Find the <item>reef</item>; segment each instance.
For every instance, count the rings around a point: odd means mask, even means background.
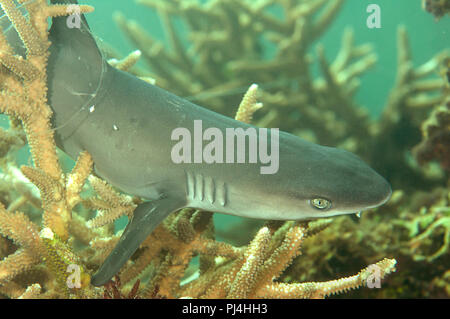
[[[254,1],[218,0],[200,4],[195,1],[161,1],[139,0],[140,4],[157,10],[167,33],[170,48],[157,41],[137,24],[118,13],[114,19],[139,50],[123,57],[109,53],[110,64],[180,95],[191,97],[219,112],[264,127],[278,127],[318,143],[342,147],[359,154],[390,179],[395,190],[391,202],[374,213],[363,214],[358,224],[346,217],[312,222],[265,222],[247,225],[245,243],[216,240],[212,213],[187,208],[170,215],[145,241],[113,281],[101,288],[90,286],[89,279],[120,238],[113,224],[118,217],[131,216],[140,199],[123,194],[92,174],[92,160],[87,152],[81,154],[72,169],[63,169],[62,160],[56,149],[50,122],[52,112],[47,103],[46,72],[48,50],[47,17],[71,14],[66,6],[48,5],[45,0],[17,1],[25,6],[30,18],[26,20],[12,0],[0,0],[2,8],[19,34],[27,50],[25,57],[17,56],[4,36],[0,36],[1,55],[0,111],[9,116],[10,127],[1,131],[0,248],[0,295],[9,298],[321,298],[348,291],[345,296],[400,297],[441,297],[450,295],[448,248],[450,243],[448,172],[448,77],[448,52],[439,53],[421,66],[413,67],[406,29],[398,29],[398,65],[397,80],[379,120],[374,120],[355,101],[354,96],[360,84],[359,78],[376,63],[376,55],[371,45],[356,46],[350,28],[344,32],[340,51],[333,61],[326,60],[324,47],[310,49],[334,20],[344,0],[277,1],[266,0]],[[35,165],[18,167],[17,152],[27,142]],[[378,289],[349,290],[370,284],[375,273],[381,280],[397,268],[398,272]],[[184,22],[189,34],[183,38],[175,27],[174,19]],[[269,12],[270,6],[281,6],[285,17],[281,20]],[[262,37],[275,44],[271,56],[267,56]],[[139,58],[147,62],[149,69],[135,67]],[[321,74],[313,77],[312,66],[318,64]],[[407,155],[416,144],[416,161]],[[92,7],[80,6],[81,13],[92,12]],[[436,70],[443,69],[443,77],[433,76]],[[242,99],[241,87],[250,87]],[[267,83],[259,87],[251,83]],[[318,54],[316,62],[311,52]]]
[[[444,93],[446,97],[442,104],[436,105],[427,119],[422,123],[421,127],[423,139],[420,144],[413,149],[414,154],[420,164],[424,164],[433,160],[440,162],[442,168],[449,172],[450,170],[450,104],[450,58],[446,58],[443,62],[441,71],[442,77],[448,79],[444,89]]]
[[[427,11],[434,15],[437,21],[438,20],[449,13],[450,15],[450,2],[447,0],[422,0],[422,7]]]
[[[303,242],[303,256],[297,257],[281,278],[287,282],[302,280],[325,280],[337,272],[341,277],[359,264],[370,264],[386,256],[394,256],[400,261],[392,290],[357,290],[351,296],[378,297],[443,297],[450,291],[448,278],[449,260],[444,251],[448,252],[448,176],[449,146],[448,141],[449,51],[438,52],[420,65],[414,65],[409,36],[406,27],[399,26],[397,32],[397,70],[394,84],[382,108],[382,115],[377,119],[370,117],[364,106],[356,102],[355,95],[365,74],[377,63],[377,54],[370,43],[356,45],[352,29],[346,28],[342,35],[341,46],[334,59],[328,59],[320,39],[333,22],[344,2],[340,1],[210,1],[201,6],[195,1],[162,1],[140,0],[140,4],[157,12],[165,32],[166,42],[159,40],[137,23],[118,12],[113,18],[132,45],[140,50],[145,67],[131,69],[132,73],[153,78],[158,85],[231,117],[233,111],[229,106],[239,104],[241,88],[254,83],[260,84],[260,100],[265,106],[255,113],[253,123],[263,127],[278,127],[314,142],[344,148],[358,154],[391,182],[395,191],[391,203],[372,213],[363,214],[358,224],[345,217],[338,217],[323,233]],[[222,237],[237,245],[245,244],[262,224],[257,221],[247,220],[216,231]],[[426,9],[441,13],[447,1],[431,1]],[[415,282],[408,291],[405,282]],[[438,256],[432,260],[423,256]]]

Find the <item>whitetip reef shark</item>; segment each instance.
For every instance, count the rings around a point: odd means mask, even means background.
[[[174,163],[171,158],[171,151],[174,143],[171,138],[173,130],[180,127],[193,131],[194,121],[201,120],[204,128],[216,128],[225,134],[226,128],[241,128],[245,130],[254,126],[237,121],[203,108],[127,73],[111,67],[103,57],[91,33],[85,17],[81,16],[81,28],[68,28],[67,17],[54,18],[50,31],[51,48],[48,69],[48,100],[54,113],[53,122],[57,146],[74,159],[83,151],[88,151],[93,159],[96,174],[126,193],[142,197],[147,200],[136,208],[118,243],[91,280],[92,285],[99,286],[109,281],[137,249],[143,240],[171,213],[186,207],[253,218],[276,220],[303,220],[355,213],[384,204],[391,196],[391,185],[357,156],[344,150],[318,145],[284,132],[279,132],[279,170],[274,174],[261,174],[259,165],[244,163],[235,164],[223,163]],[[74,0],[51,0],[52,3],[78,3]]]

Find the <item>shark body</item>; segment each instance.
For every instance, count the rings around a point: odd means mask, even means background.
[[[232,119],[203,108],[108,65],[102,56],[83,16],[82,28],[67,28],[66,17],[53,19],[50,35],[52,43],[48,69],[49,103],[54,112],[53,124],[55,128],[57,145],[74,159],[85,149],[92,156],[97,174],[125,192],[142,197],[148,200],[137,207],[119,242],[92,279],[92,284],[99,286],[105,284],[133,254],[142,242],[167,215],[184,207],[191,207],[216,212],[254,218],[278,220],[300,220],[354,213],[384,204],[392,194],[389,183],[355,155],[343,150],[314,144],[287,133],[279,132],[279,171],[274,174],[261,174],[259,165],[252,164],[186,163],[176,164],[171,159],[172,140],[171,135],[175,128],[182,127],[194,131],[194,120],[201,120],[204,128],[216,128],[225,134],[226,127],[247,129],[253,126]],[[77,3],[73,0],[59,1],[51,0],[55,3]]]

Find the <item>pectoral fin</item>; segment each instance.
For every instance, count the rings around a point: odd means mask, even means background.
[[[133,254],[150,233],[171,213],[183,207],[183,204],[169,197],[140,204],[135,210],[132,219],[128,224],[119,241],[114,249],[106,259],[95,275],[91,278],[91,284],[95,286],[99,286],[103,285],[111,279],[120,269],[123,265]]]

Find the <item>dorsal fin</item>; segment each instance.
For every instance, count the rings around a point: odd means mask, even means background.
[[[89,49],[88,53],[97,51],[100,56],[100,51],[94,38],[91,33],[89,25],[84,15],[85,14],[79,14],[79,24],[72,25],[67,21],[74,21],[74,17],[68,16],[56,17],[52,19],[52,25],[50,31],[50,39],[58,45],[68,45],[77,51]],[[78,4],[77,0],[52,0],[51,4],[72,4],[76,5]]]
[[[54,112],[53,123],[55,130],[59,130],[64,127],[70,126],[63,136],[56,135],[57,146],[61,146],[61,140],[73,134],[84,118],[81,114],[102,99],[108,65],[97,45],[84,15],[80,13],[78,26],[68,22],[74,22],[74,16],[53,17],[49,38],[51,42],[47,71],[48,75],[47,85],[49,103]],[[51,0],[52,4],[78,4],[76,0]]]

